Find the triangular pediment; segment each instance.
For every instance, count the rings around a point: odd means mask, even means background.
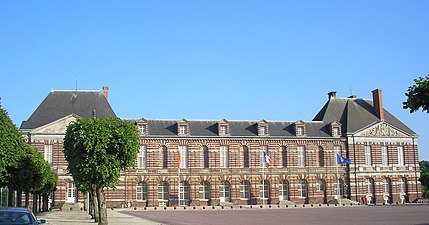
[[[30,132],[34,133],[53,134],[65,134],[67,128],[69,124],[74,122],[78,119],[82,117],[79,116],[74,114],[70,114],[70,115],[64,117],[52,122],[37,128],[34,129]]]
[[[411,135],[389,124],[385,122],[379,122],[377,123],[372,125],[368,127],[364,128],[356,133],[355,136],[376,137],[407,137],[411,136]]]

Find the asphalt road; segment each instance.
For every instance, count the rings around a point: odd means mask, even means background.
[[[204,224],[211,225],[226,224],[230,225],[271,224],[292,224],[325,225],[339,224],[344,225],[355,225],[353,224],[364,225],[429,225],[429,205],[396,205],[392,206],[364,206],[342,207],[300,208],[262,209],[235,209],[213,210],[209,209],[201,210],[178,210],[156,211],[123,211],[122,213],[150,220],[155,221],[161,224],[178,225],[200,225]]]

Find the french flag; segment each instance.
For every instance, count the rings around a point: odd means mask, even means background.
[[[264,150],[263,152],[263,159],[265,163],[266,163],[270,166],[274,165],[273,164],[273,161]]]

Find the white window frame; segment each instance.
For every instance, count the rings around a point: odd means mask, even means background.
[[[260,180],[259,189],[259,195],[260,199],[269,199],[270,197],[270,184],[268,180],[262,180],[261,182]]]
[[[231,198],[231,184],[227,181],[222,181],[220,185],[219,186],[219,195],[222,203],[223,202],[230,202]]]
[[[188,164],[189,160],[188,159],[189,153],[188,146],[184,145],[180,145],[179,147],[180,159],[180,168],[182,169],[186,169],[188,168]]]
[[[302,126],[297,126],[296,129],[296,136],[303,136],[304,134],[304,127]]]
[[[261,126],[260,128],[260,132],[261,136],[266,136],[268,132],[267,131],[267,126]]]
[[[367,145],[365,145],[364,148],[365,164],[365,165],[370,166],[372,165],[371,152],[371,146]]]
[[[223,146],[220,146],[220,167],[223,168],[228,168],[229,166],[229,146],[225,145],[221,145]]]
[[[324,180],[320,179],[318,179],[316,185],[316,191],[320,192],[324,192],[326,189],[326,182]]]
[[[146,182],[142,181],[137,184],[136,191],[136,200],[139,201],[147,201],[148,199],[148,184]]]
[[[368,178],[366,179],[367,191],[367,195],[371,195],[371,197],[374,193],[374,189],[373,189],[375,185],[373,182],[375,182],[374,179],[370,178]]]
[[[227,135],[227,125],[220,125],[220,127],[219,134],[222,135]]]
[[[299,196],[297,197],[302,198],[307,198],[308,196],[308,184],[306,180],[299,180],[298,185],[298,192]]]
[[[200,200],[209,200],[210,198],[210,185],[208,181],[203,181],[200,185],[199,190],[200,196]]]
[[[286,180],[281,180],[279,184],[279,196],[280,200],[289,200],[289,182]]]
[[[157,188],[157,192],[158,196],[157,196],[159,201],[168,201],[169,199],[169,185],[166,181],[162,181],[164,182],[159,183]]]
[[[399,166],[403,166],[405,165],[404,162],[404,150],[403,146],[399,146],[397,147],[398,157],[398,164]]]
[[[183,125],[179,125],[179,135],[187,135],[187,131],[188,127],[189,126],[185,125],[181,124]]]
[[[179,186],[180,188],[179,196],[180,196],[181,205],[185,204],[186,206],[189,201],[190,197],[190,193],[189,191],[190,187],[188,182],[186,181],[181,181]]]
[[[138,126],[139,127],[139,131],[141,135],[146,135],[147,133],[147,124],[143,124]]]
[[[399,182],[400,190],[400,194],[403,194],[401,195],[407,194],[407,182],[408,182],[406,178],[404,177],[400,177]]]
[[[385,177],[383,180],[383,186],[385,196],[386,194],[390,194],[391,186],[391,180],[389,178]]]
[[[145,145],[141,145],[140,148],[139,152],[137,156],[137,168],[142,169],[146,169],[147,167],[147,146]]]
[[[336,137],[340,136],[339,131],[340,131],[339,127],[333,127],[332,130],[333,135],[332,133],[333,138],[334,137]]]
[[[386,146],[381,146],[381,150],[382,164],[383,166],[387,166],[389,165],[388,152],[388,147]]]
[[[242,200],[246,200],[250,199],[250,182],[248,180],[244,180],[240,182],[240,197]]]
[[[50,164],[54,163],[53,162],[53,144],[45,144],[44,147],[44,159]]]
[[[298,165],[296,166],[301,167],[306,167],[306,157],[305,146],[297,146],[297,151]]]

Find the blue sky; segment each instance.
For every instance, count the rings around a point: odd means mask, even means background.
[[[247,1],[1,1],[0,6],[0,91],[1,103],[18,126],[26,120],[51,90],[72,90],[76,88],[87,90],[101,89],[105,84],[110,87],[109,100],[117,115],[122,118],[180,119],[279,120],[311,120],[326,102],[328,92],[337,91],[340,98],[353,94],[363,98],[372,98],[371,89],[382,88],[384,107],[419,134],[419,158],[429,160],[429,147],[428,114],[421,112],[411,114],[402,108],[402,102],[406,100],[405,93],[415,78],[429,74],[429,1]]]

